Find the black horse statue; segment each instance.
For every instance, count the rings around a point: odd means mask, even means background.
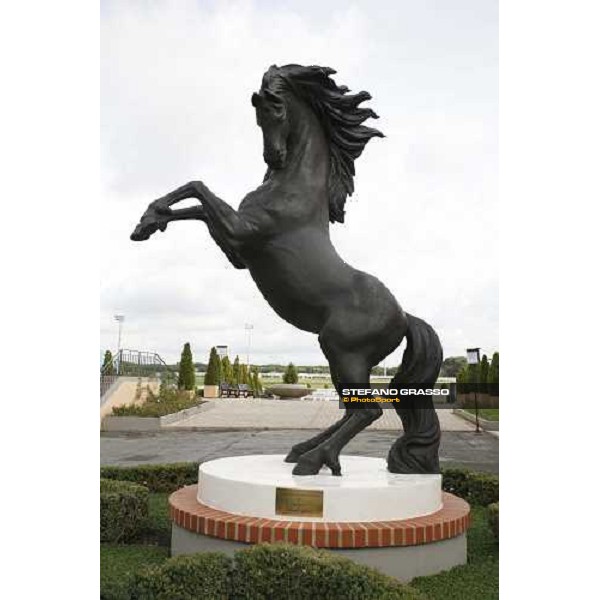
[[[358,106],[372,97],[366,92],[351,94],[330,77],[336,72],[329,67],[291,65],[273,66],[264,74],[260,91],[251,95],[258,125],[262,130],[264,147],[263,156],[268,167],[263,183],[243,199],[237,211],[215,195],[202,181],[192,181],[150,204],[130,238],[135,241],[145,240],[172,221],[189,219],[205,221],[210,234],[236,269],[247,269],[264,297],[279,316],[299,329],[317,334],[320,346],[329,364],[332,379],[339,393],[341,383],[369,383],[371,369],[397,348],[406,336],[407,346],[400,366],[389,387],[398,389],[413,385],[433,387],[442,363],[442,349],[435,331],[425,322],[404,312],[388,289],[375,277],[355,269],[341,259],[329,238],[329,222],[344,222],[344,208],[347,196],[353,193],[354,162],[372,137],[384,137],[380,131],[361,124],[368,118],[378,118],[372,109]],[[440,436],[439,422],[430,396],[394,405],[405,431],[388,452],[388,469],[395,473],[439,473],[438,451]],[[338,457],[343,447],[358,433],[383,414],[379,404],[346,408],[343,418],[318,435],[292,447],[285,461],[295,463],[294,475],[314,475],[327,465],[334,476],[342,474]],[[201,205],[177,210],[170,208],[179,201],[196,198]]]

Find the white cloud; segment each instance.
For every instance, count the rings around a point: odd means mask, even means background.
[[[337,82],[373,93],[371,105],[382,118],[374,124],[388,136],[371,142],[357,163],[356,193],[347,206],[347,223],[332,227],[333,240],[346,261],[381,278],[405,309],[430,321],[440,333],[447,355],[461,353],[468,344],[496,350],[498,341],[497,238],[497,8],[494,2],[380,2],[328,3],[324,12],[322,2],[293,3],[287,8],[276,2],[179,2],[104,3],[102,18],[103,259],[101,330],[103,347],[116,346],[115,311],[125,312],[124,345],[158,352],[170,361],[178,357],[183,342],[190,341],[198,359],[204,359],[210,346],[223,342],[242,355],[246,348],[244,322],[255,323],[252,355],[256,361],[324,363],[315,336],[297,331],[274,314],[245,272],[232,269],[199,222],[176,223],[144,244],[129,242],[129,234],[149,201],[191,179],[200,179],[235,207],[245,194],[261,182],[264,171],[261,138],[249,100],[269,64],[323,64],[337,69]],[[377,232],[386,226],[397,233],[385,236]],[[399,360],[398,350],[388,361],[388,366]]]

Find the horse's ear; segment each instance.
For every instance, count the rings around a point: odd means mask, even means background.
[[[260,101],[260,97],[259,94],[255,93],[253,93],[251,99],[252,106],[256,107],[255,108],[259,106]]]

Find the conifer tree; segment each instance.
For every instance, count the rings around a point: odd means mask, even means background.
[[[241,373],[240,366],[239,356],[236,356],[232,369],[232,383],[235,385],[241,383],[240,378]]]
[[[293,363],[289,363],[289,364],[284,374],[283,378],[283,382],[287,384],[294,384],[298,383],[298,374],[296,368]]]
[[[488,383],[495,385],[499,385],[499,353],[495,352],[492,357],[491,365],[490,366],[488,376]]]
[[[103,375],[113,375],[114,373],[113,358],[112,354],[110,350],[106,350],[105,353],[102,367],[101,371]]]
[[[205,385],[219,385],[222,379],[221,366],[221,361],[219,357],[215,347],[212,347],[210,353],[209,360],[208,364],[204,382]]]
[[[221,381],[229,384],[233,384],[233,368],[228,356],[224,356],[221,362]]]
[[[260,396],[262,392],[262,385],[257,366],[251,368],[252,373],[251,378],[251,383],[254,397]]]
[[[249,379],[247,365],[242,363],[240,366],[240,383],[243,384],[247,384],[249,383]]]
[[[490,366],[487,356],[484,354],[481,360],[479,367],[479,382],[484,385],[488,383],[488,381]]]
[[[195,390],[195,369],[191,350],[189,342],[186,342],[183,348],[180,361],[179,367],[178,388],[181,390]]]

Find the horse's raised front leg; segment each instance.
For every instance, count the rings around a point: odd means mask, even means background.
[[[143,241],[159,230],[164,232],[169,222],[184,220],[197,220],[206,221],[206,214],[201,206],[197,206],[174,211],[169,208],[163,209],[157,209],[149,207],[144,214],[130,237],[134,241]]]
[[[169,222],[183,220],[198,220],[207,221],[206,213],[202,206],[197,206],[174,211],[169,207],[180,201],[188,198],[195,197],[196,193],[194,189],[188,186],[183,186],[169,194],[150,203],[130,237],[134,241],[142,241],[146,240],[158,230],[165,231]]]

